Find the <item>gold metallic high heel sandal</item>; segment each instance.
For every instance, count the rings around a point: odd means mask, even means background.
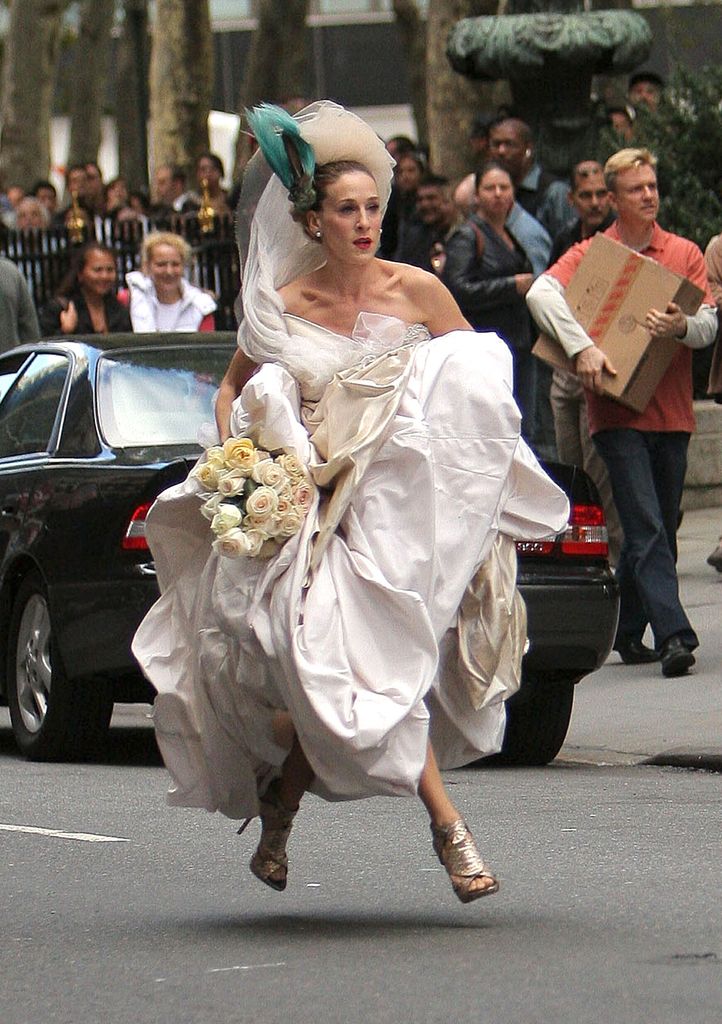
[[[496,893],[499,889],[499,882],[489,871],[479,853],[472,834],[463,820],[459,819],[448,825],[440,826],[431,825],[434,849],[440,861],[450,876],[455,894],[462,903],[469,903],[481,897]],[[471,884],[478,879],[492,880],[490,885],[473,889]]]
[[[285,807],[278,796],[276,783],[271,783],[264,796],[259,802],[259,813],[262,831],[258,846],[250,862],[250,870],[257,878],[276,891],[283,891],[287,884],[288,858],[286,852],[286,847],[297,809],[290,810]],[[244,831],[251,819],[247,819],[238,831],[239,835]]]

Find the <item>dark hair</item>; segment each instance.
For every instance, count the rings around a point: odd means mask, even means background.
[[[528,145],[532,145],[534,141],[532,130],[528,124],[520,118],[512,116],[507,116],[497,119],[490,127],[488,133],[504,124],[510,125],[518,134],[523,144]]]
[[[128,205],[132,205],[131,200],[137,200],[141,208],[142,214],[147,214],[150,209],[150,201],[146,191],[139,189],[134,189],[132,190],[128,190]]]
[[[407,135],[395,135],[386,140],[386,147],[392,142],[395,146],[399,155],[403,153],[415,151],[416,147],[415,143]]]
[[[54,195],[57,195],[57,190],[51,181],[44,179],[38,179],[33,185],[28,194],[32,196],[37,196],[38,191],[42,189],[48,189],[52,191]]]
[[[97,251],[112,258],[115,267],[116,261],[116,255],[111,248],[102,243],[95,241],[88,241],[72,254],[70,267],[57,289],[56,295],[61,298],[65,298],[80,290],[79,274],[87,264],[90,252]]]
[[[497,159],[490,159],[485,161],[475,173],[474,177],[475,181],[475,191],[478,191],[479,186],[484,176],[489,172],[493,170],[497,170],[502,172],[508,176],[511,181],[511,176],[507,168],[505,168]]]
[[[327,195],[329,187],[335,183],[342,175],[352,172],[362,172],[373,179],[373,175],[367,167],[358,161],[350,160],[338,160],[321,165],[316,168],[313,179],[313,190],[315,194],[315,201],[312,206],[305,205],[303,209],[293,206],[292,215],[299,223],[305,224],[306,213],[311,210],[318,211]]]
[[[178,165],[171,166],[171,177],[174,182],[181,182],[184,186],[187,180],[187,175],[185,169]]]
[[[489,130],[491,126],[497,119],[497,115],[477,115],[472,122],[469,134],[469,138],[488,138]]]
[[[412,150],[400,152],[398,156],[397,166],[400,164],[401,160],[412,159],[422,175],[427,171],[427,161],[424,155],[416,149]]]
[[[432,187],[443,188],[449,184],[449,178],[429,172],[427,172],[422,176],[418,187]]]
[[[635,85],[641,82],[648,82],[656,86],[660,89],[664,89],[665,83],[662,77],[654,71],[642,71],[634,73],[629,79],[627,88],[631,88]]]
[[[578,183],[577,179],[585,179],[594,174],[599,174],[603,176],[604,171],[602,165],[595,158],[591,157],[576,162],[572,165],[569,176],[570,187],[572,191],[576,190]],[[587,170],[581,170],[584,164],[593,165]]]
[[[224,166],[222,161],[219,156],[209,151],[204,151],[199,153],[196,159],[196,169],[202,159],[208,159],[222,178],[224,175]]]
[[[80,170],[86,173],[86,163],[73,163],[68,166],[65,171],[65,182],[67,187],[70,177],[71,173],[74,171]]]

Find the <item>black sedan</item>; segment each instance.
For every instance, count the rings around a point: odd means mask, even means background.
[[[31,758],[83,757],[97,748],[107,729],[115,701],[150,702],[153,694],[132,658],[129,642],[157,593],[155,574],[144,534],[144,518],[151,503],[163,489],[183,479],[200,454],[199,429],[212,418],[212,399],[235,348],[233,333],[193,335],[116,335],[24,345],[0,356],[0,692],[8,701],[14,734],[21,751]]]
[[[0,356],[0,693],[9,703],[13,731],[21,752],[34,759],[80,758],[101,748],[115,702],[150,702],[154,694],[132,658],[130,644],[136,628],[159,592],[145,536],[144,517],[161,490],[184,479],[200,452],[199,431],[211,418],[212,398],[234,350],[235,335],[226,334],[115,335],[24,345]],[[569,495],[573,509],[568,530],[553,541],[519,545],[519,580],[528,607],[530,647],[525,658],[521,691],[508,703],[508,726],[500,761],[540,765],[555,757],[567,733],[575,684],[604,661],[613,641],[618,605],[617,590],[609,570],[603,516],[591,482],[581,470],[554,465],[548,468]]]
[[[507,703],[507,724],[502,752],[493,759],[496,763],[525,764],[546,764],[558,754],[566,736],[571,716],[576,684],[603,664],[612,649],[619,611],[619,589],[608,562],[608,541],[603,509],[593,483],[584,471],[574,466],[552,463],[544,467],[570,498],[570,515],[567,529],[553,540],[517,543],[519,586],[527,607],[529,647],[522,666],[522,687]]]

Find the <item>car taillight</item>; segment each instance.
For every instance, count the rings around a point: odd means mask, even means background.
[[[601,557],[608,558],[608,536],[603,509],[599,505],[573,504],[571,510],[568,527],[560,537],[560,545],[562,554]]]
[[[516,541],[516,548],[519,556],[529,558],[559,555],[595,557],[608,558],[608,538],[603,509],[599,505],[573,504],[571,508],[567,529],[552,539],[529,541]]]
[[[136,508],[130,517],[122,543],[123,550],[149,550],[149,546],[146,539],[145,528],[145,520],[151,505],[150,501],[141,505]]]

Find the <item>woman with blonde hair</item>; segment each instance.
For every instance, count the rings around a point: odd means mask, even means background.
[[[188,332],[213,330],[216,302],[210,294],[191,284],[183,275],[190,262],[191,248],[182,237],[171,232],[152,232],[144,238],[141,249],[141,270],[125,275],[130,297],[129,303],[131,320],[135,332],[175,331]]]

